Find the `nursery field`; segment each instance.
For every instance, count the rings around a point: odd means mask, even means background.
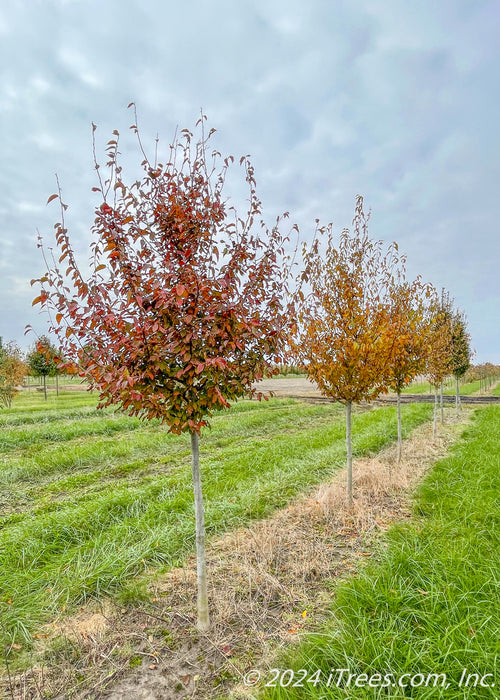
[[[160,671],[147,671],[158,636],[166,643],[166,658],[175,658],[172,633],[178,634],[151,603],[151,584],[192,557],[195,547],[189,436],[174,436],[156,421],[144,422],[110,409],[97,411],[95,394],[74,389],[45,400],[40,392],[25,392],[0,417],[0,607],[5,688],[17,688],[15,698],[62,697],[49,688],[74,688],[68,697],[109,697],[86,693],[87,684],[104,689],[115,675],[135,687],[133,672],[160,674],[151,680],[159,698],[167,698]],[[318,582],[318,601],[334,590],[332,610],[321,615],[319,626],[305,619],[303,640],[284,656],[281,652],[260,666],[260,683],[248,690],[247,698],[384,698],[494,698],[498,672],[499,586],[498,495],[500,406],[476,410],[465,433],[458,422],[450,454],[436,463],[419,488],[412,517],[382,488],[372,523],[405,519],[374,540],[369,523],[357,545],[356,527],[348,521],[312,520],[308,537],[325,537],[324,526],[340,533],[345,543],[334,558],[328,538],[322,543],[325,573],[338,561],[348,575]],[[200,448],[208,535],[211,541],[284,511],[283,506],[292,505],[286,528],[308,519],[306,511],[293,512],[298,496],[311,494],[313,504],[317,486],[330,481],[345,465],[345,431],[343,406],[334,403],[310,404],[283,397],[261,402],[241,401],[228,411],[214,415],[211,428],[202,433]],[[81,638],[81,647],[47,633],[53,621],[63,630],[65,619],[77,620],[81,610],[95,610],[111,601],[128,621],[107,646]],[[353,416],[354,454],[377,459],[396,440],[396,407],[358,408]],[[236,627],[232,644],[241,649],[221,676],[216,675],[195,697],[227,698],[248,669],[242,629]],[[433,465],[430,426],[431,404],[409,404],[402,406],[404,437],[416,429]],[[211,652],[198,645],[195,629],[191,629],[193,661],[209,672]],[[150,629],[133,613],[145,605],[159,625]],[[337,676],[325,687],[331,670],[345,668],[353,676],[349,685]],[[382,682],[387,672],[414,684],[392,687]],[[367,548],[375,548],[361,568],[349,562]],[[220,560],[226,588],[234,588],[227,562]],[[127,639],[144,638],[139,655]],[[379,687],[355,680],[381,676]],[[54,675],[57,668],[68,674],[68,685]],[[273,614],[272,595],[263,610],[263,616]],[[193,671],[184,692],[194,693]],[[228,684],[222,694],[208,687]],[[470,681],[458,685],[464,668]],[[270,650],[276,646],[276,636],[270,633]],[[44,682],[44,665],[52,669]],[[98,661],[101,672],[90,670]],[[242,583],[235,579],[236,594]],[[260,624],[271,625],[267,616]]]
[[[194,524],[189,437],[172,435],[156,422],[145,423],[110,410],[96,411],[96,395],[73,391],[50,397],[46,403],[39,394],[26,394],[15,401],[13,408],[0,412],[0,522],[1,526],[0,571],[2,645],[21,651],[29,649],[42,624],[63,611],[69,612],[87,599],[111,595],[126,600],[134,599],[134,578],[146,571],[163,571],[179,563],[194,547]],[[205,430],[200,441],[208,536],[265,516],[329,477],[345,460],[343,407],[335,404],[313,406],[289,400],[271,400],[267,402],[241,401],[230,410],[213,417],[211,430]],[[360,411],[353,417],[354,454],[373,453],[396,438],[396,415],[393,406]],[[429,418],[430,406],[414,405],[403,408],[405,432]]]

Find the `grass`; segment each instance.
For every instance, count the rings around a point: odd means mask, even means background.
[[[330,698],[498,698],[499,669],[500,645],[500,545],[498,531],[500,516],[498,496],[500,484],[500,408],[492,406],[476,412],[474,422],[448,457],[437,464],[418,491],[413,520],[409,525],[394,527],[389,533],[387,550],[381,552],[379,561],[366,567],[359,577],[345,582],[337,590],[330,621],[319,633],[310,636],[287,657],[274,664],[281,668],[306,669],[308,678],[319,668],[321,682],[306,681],[298,688],[267,688],[259,697],[269,700],[300,698],[315,700]],[[331,670],[343,668],[360,678],[356,687],[354,678],[348,686],[343,681],[336,687],[340,673],[334,672],[330,687],[325,687]],[[385,673],[393,674],[390,685],[382,686]],[[402,681],[408,687],[398,688],[396,680],[409,673]],[[431,677],[427,684],[428,674],[446,674],[446,679]],[[464,669],[468,684],[459,685]],[[375,676],[370,688],[367,680]]]
[[[27,394],[16,400],[13,408],[0,412],[0,582],[1,644],[17,644],[28,650],[41,625],[63,609],[69,610],[92,596],[119,595],[138,574],[171,568],[194,549],[194,522],[188,437],[171,435],[156,422],[144,423],[110,410],[95,412],[96,397],[87,393],[69,392],[45,401],[41,395]],[[326,478],[345,460],[343,410],[338,404],[310,405],[287,400],[273,400],[261,403],[242,401],[228,411],[214,416],[211,429],[204,432],[200,443],[208,535],[213,535],[263,517]],[[386,407],[356,413],[353,424],[354,452],[359,455],[377,451],[396,437],[395,407]],[[431,407],[422,405],[404,407],[405,432],[429,418]]]
[[[409,385],[402,393],[413,394],[434,394],[434,388],[427,382],[417,382]],[[479,392],[482,387],[480,380],[472,382],[464,383],[459,384],[460,395],[464,396],[468,396]],[[446,395],[455,395],[456,391],[455,379],[446,378],[443,393]]]

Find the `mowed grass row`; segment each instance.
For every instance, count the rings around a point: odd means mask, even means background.
[[[404,389],[402,393],[413,394],[434,394],[434,388],[427,382],[418,382],[410,385]],[[481,388],[481,383],[477,381],[460,384],[459,388],[461,396],[468,396],[479,392]],[[454,382],[444,388],[443,394],[448,395],[455,395],[456,391],[455,383]]]
[[[338,588],[330,622],[319,633],[309,636],[290,656],[275,665],[283,668],[306,669],[308,679],[320,668],[319,676],[294,688],[269,688],[258,696],[270,700],[345,698],[443,698],[450,700],[465,698],[498,698],[500,683],[500,505],[498,497],[500,486],[500,407],[489,407],[476,412],[474,426],[467,430],[448,458],[438,463],[418,491],[414,518],[410,524],[391,528],[388,539],[388,549],[381,554],[381,561],[367,566],[358,578],[349,580]],[[334,669],[348,669],[354,678],[346,684],[347,672],[339,684],[340,673]],[[291,682],[289,673],[284,678],[285,683]],[[437,678],[427,674],[447,674]],[[383,678],[392,673],[388,684]]]
[[[1,414],[6,448],[0,456],[0,597],[3,643],[29,647],[31,637],[50,616],[94,596],[117,593],[129,580],[148,569],[165,569],[182,561],[186,554],[194,550],[194,515],[188,435],[174,436],[156,423],[149,424],[105,411],[100,424],[94,413],[95,399],[86,395],[60,398],[60,420],[39,421],[29,426],[37,431],[38,442],[30,442],[28,429],[21,419],[45,414],[32,397]],[[336,405],[309,405],[287,400],[273,400],[263,403],[244,401],[213,417],[212,429],[204,431],[200,442],[208,534],[215,534],[265,516],[322,480],[326,480],[345,459],[343,407]],[[356,413],[353,424],[354,448],[357,454],[376,451],[396,437],[395,408],[389,407]],[[424,405],[404,406],[405,432],[429,418],[431,408]],[[81,413],[72,419],[73,401]]]

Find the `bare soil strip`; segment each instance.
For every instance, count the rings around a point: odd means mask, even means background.
[[[273,379],[267,379],[255,384],[255,388],[265,396],[286,397],[313,403],[331,403],[332,399],[325,396],[320,392],[316,385],[305,377],[277,377]],[[488,390],[488,395],[485,395],[484,391],[480,390],[473,395],[460,396],[461,403],[476,404],[500,403],[500,396],[492,396],[491,392],[495,389],[499,382],[495,382]],[[434,393],[428,394],[401,394],[401,403],[434,403],[435,399]],[[379,395],[373,403],[375,405],[394,404],[398,400],[395,394]],[[448,395],[444,394],[443,399],[444,404],[455,404],[455,395]]]
[[[57,620],[40,635],[32,669],[2,681],[4,698],[33,698],[132,700],[169,700],[187,698],[251,698],[241,681],[246,670],[268,668],[278,652],[318,626],[325,617],[335,591],[335,581],[353,574],[369,557],[376,557],[383,539],[379,537],[393,523],[411,517],[411,492],[430,466],[445,454],[469,419],[470,411],[463,408],[457,420],[452,409],[447,409],[446,421],[433,441],[429,423],[419,427],[404,444],[403,459],[398,466],[394,445],[375,456],[354,461],[355,504],[352,512],[345,509],[345,470],[336,471],[332,480],[267,519],[214,540],[208,548],[208,562],[212,629],[207,635],[198,633],[195,626],[196,592],[196,562],[191,556],[184,567],[173,570],[149,586],[150,600],[121,608],[111,602],[82,608],[79,614]]]

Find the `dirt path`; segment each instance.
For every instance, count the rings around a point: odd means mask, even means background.
[[[81,609],[80,614],[55,621],[39,644],[39,653],[57,636],[59,652],[16,678],[12,696],[4,683],[5,697],[34,698],[125,700],[164,700],[219,697],[248,698],[250,692],[241,681],[248,669],[266,669],[275,654],[321,623],[334,595],[331,582],[349,575],[375,553],[374,543],[391,523],[411,517],[411,491],[430,466],[447,452],[471,413],[464,409],[459,424],[449,410],[448,421],[432,442],[429,424],[418,427],[404,444],[404,457],[399,466],[395,462],[395,446],[385,449],[376,458],[355,460],[355,506],[352,512],[345,511],[345,470],[337,471],[332,480],[266,519],[212,541],[208,549],[212,630],[202,635],[195,629],[196,567],[194,557],[190,557],[184,567],[173,570],[149,586],[149,601],[120,608],[111,602]]]
[[[266,396],[274,395],[278,398],[291,397],[310,401],[327,402],[331,400],[323,396],[315,384],[304,377],[279,377],[272,379],[266,379],[254,385],[256,389]],[[490,396],[497,384],[493,384],[488,391],[488,396],[483,391],[479,391],[472,395],[460,397],[461,403],[479,404],[488,403],[500,403],[500,396]],[[401,399],[403,403],[423,402],[428,403],[433,403],[435,399],[433,394],[402,394]],[[374,404],[396,403],[396,394],[390,394],[381,395],[375,400]],[[443,395],[444,404],[455,404],[455,395]]]

